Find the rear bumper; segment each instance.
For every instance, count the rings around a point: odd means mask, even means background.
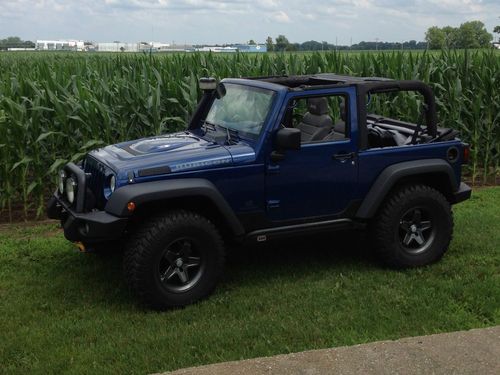
[[[466,184],[462,182],[459,187],[457,191],[453,193],[452,201],[451,203],[455,204],[466,200],[470,198],[471,196],[472,189]]]
[[[89,243],[96,243],[106,241],[115,240],[121,238],[125,230],[128,219],[115,216],[104,211],[96,211],[85,213],[78,213],[73,210],[55,193],[49,200],[47,208],[47,214],[49,218],[55,219],[59,219],[64,230],[64,234],[67,239],[71,241],[77,241]]]

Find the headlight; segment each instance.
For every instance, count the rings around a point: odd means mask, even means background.
[[[106,183],[105,183],[103,192],[106,199],[109,199],[111,195],[112,195],[116,188],[116,176],[113,174],[106,176]]]
[[[65,187],[66,191],[66,195],[68,202],[72,204],[73,203],[75,199],[75,195],[77,187],[77,183],[72,176],[66,179]]]
[[[64,192],[64,188],[66,176],[66,174],[64,170],[61,170],[59,173],[59,191],[62,195]]]

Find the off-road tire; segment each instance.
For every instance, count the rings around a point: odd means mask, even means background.
[[[374,243],[376,252],[384,263],[395,268],[404,268],[422,266],[438,261],[445,254],[451,241],[453,229],[453,218],[450,204],[440,192],[427,185],[408,185],[396,190],[385,200],[371,224],[371,237]],[[426,226],[431,226],[419,240],[427,239],[423,246],[419,244],[416,237],[412,239],[412,231],[417,231],[416,226],[408,224],[407,218],[412,216],[412,208],[414,217],[420,210],[420,220],[422,228]],[[422,220],[422,212],[426,212],[429,220]],[[407,247],[408,238],[412,241]],[[410,245],[417,247],[409,249]]]
[[[124,274],[127,282],[143,302],[156,309],[163,309],[188,305],[206,297],[213,291],[222,272],[224,264],[224,248],[222,239],[216,227],[206,218],[194,212],[182,210],[176,210],[150,219],[132,233],[126,244],[124,254]],[[166,272],[171,267],[169,246],[177,246],[178,241],[182,247],[182,241],[191,241],[192,246],[196,249],[201,264],[193,285],[182,291],[182,284],[176,289],[168,284],[169,280],[164,281]],[[174,272],[171,276],[173,282],[183,283],[180,276]],[[165,271],[161,270],[163,263],[167,269]],[[177,272],[182,272],[180,265]]]

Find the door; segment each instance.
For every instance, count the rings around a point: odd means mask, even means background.
[[[300,129],[302,141],[300,150],[285,151],[281,161],[273,161],[270,156],[266,169],[266,207],[268,218],[272,221],[292,221],[302,219],[323,220],[340,215],[347,209],[353,198],[357,179],[357,147],[352,130],[352,121],[356,117],[349,114],[349,97],[346,93],[342,95],[326,96],[327,102],[325,109],[325,99],[311,101],[309,97],[292,98],[288,104],[289,114],[284,116],[289,118],[284,125],[281,121],[280,126],[292,126]]]

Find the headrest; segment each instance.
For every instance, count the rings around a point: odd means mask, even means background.
[[[315,115],[324,115],[329,113],[329,110],[327,98],[323,97],[320,97],[316,98],[310,98],[307,100],[308,112]]]

